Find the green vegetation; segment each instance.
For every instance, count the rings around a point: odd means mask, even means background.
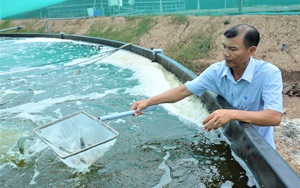
[[[187,16],[183,15],[172,15],[171,18],[171,24],[184,24],[189,22],[189,20]]]
[[[230,18],[229,18],[224,21],[224,25],[227,25],[231,23]]]
[[[138,43],[141,36],[142,36],[150,30],[157,22],[154,18],[154,17],[147,16],[145,17],[130,17],[126,18],[126,22],[129,22],[122,28],[118,28],[118,30],[115,30],[115,25],[107,25],[106,23],[102,23],[101,21],[94,24],[93,25],[90,30],[87,34],[88,36],[104,38],[114,40],[121,41],[125,42]]]
[[[195,65],[194,60],[203,58],[207,56],[210,51],[213,47],[213,33],[215,32],[209,31],[202,31],[204,32],[199,32],[195,35],[191,36],[188,36],[191,38],[187,38],[183,40],[179,43],[169,45],[166,50],[165,49],[167,55],[173,59],[179,62],[191,70],[195,70],[196,69]]]
[[[23,28],[18,32],[23,33],[44,33],[45,31],[45,26],[43,26],[38,29],[33,29],[33,26],[32,28],[33,25],[25,25],[27,26]]]
[[[8,20],[4,20],[0,25],[0,29],[3,29],[11,27],[10,26],[11,20],[7,19]]]
[[[45,26],[41,26],[43,27],[39,28],[37,32],[42,33],[46,32],[45,31]]]
[[[36,22],[34,21],[30,21],[25,23],[27,24],[23,26],[23,28],[19,29],[21,30],[16,29],[4,31],[3,33],[16,33],[14,32],[23,33],[44,33],[45,31],[45,26],[43,25],[42,27],[38,28],[39,29],[34,28],[34,26]],[[13,27],[15,27],[18,25],[13,25],[12,22],[12,20],[5,20],[1,22],[0,23],[0,29],[5,29]]]
[[[112,24],[102,23],[101,21],[94,23],[87,35],[89,36],[96,37],[104,38],[114,40],[125,42],[138,44],[141,37],[157,24],[155,17],[147,16],[140,17],[127,17],[126,20],[127,24],[121,28],[119,26],[118,30],[115,30],[116,26]],[[167,55],[192,70],[195,70],[195,63],[192,62],[195,60],[207,56],[213,46],[213,32],[209,31],[204,31],[197,34],[184,39],[178,45],[178,43],[170,45],[165,49],[166,55]],[[189,21],[188,17],[184,15],[171,15],[171,20],[170,24],[187,24]]]
[[[131,17],[127,17],[126,20],[127,24],[122,28],[119,27],[117,31],[115,25],[109,25],[106,23],[98,22],[93,25],[87,35],[90,36],[103,38],[120,41],[133,43],[138,44],[141,37],[157,24],[155,16],[135,16]],[[178,43],[170,45],[164,49],[166,54],[167,55],[192,70],[196,70],[195,64],[193,61],[200,58],[206,57],[212,48],[213,38],[213,32],[209,31],[204,31],[197,34],[184,39],[178,45]],[[188,17],[184,15],[168,15],[172,17],[171,18],[170,24],[187,24],[189,21]]]

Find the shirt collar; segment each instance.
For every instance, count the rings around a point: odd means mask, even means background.
[[[254,62],[252,57],[250,57],[250,60],[243,74],[243,75],[240,80],[243,80],[241,79],[248,81],[250,83],[252,82],[254,71],[255,66],[255,62]],[[233,78],[230,68],[229,68],[225,65],[226,67],[221,75],[221,77],[227,76],[228,78],[232,78],[233,80]]]

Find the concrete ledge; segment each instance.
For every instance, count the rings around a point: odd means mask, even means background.
[[[282,187],[295,188],[299,188],[300,184],[300,178],[281,157],[258,133],[252,126],[251,124],[233,121],[222,127],[223,131],[231,143],[231,149],[246,163],[261,187],[268,188]],[[176,75],[183,83],[196,77],[194,73],[179,63],[161,53],[153,53],[152,50],[141,47],[139,46],[131,45],[124,48],[124,49],[156,61],[169,71]],[[117,47],[117,48],[125,44],[121,42],[91,37],[68,35],[62,34],[0,34],[0,37],[37,37],[60,38],[83,41]],[[217,109],[224,108],[232,108],[224,99],[208,91],[203,94],[200,98],[207,108],[210,113]]]

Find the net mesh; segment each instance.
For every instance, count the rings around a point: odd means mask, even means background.
[[[142,15],[155,15],[175,13],[176,14],[211,15],[240,14],[247,14],[251,13],[259,14],[263,14],[267,13],[272,14],[299,14],[300,8],[300,0],[263,0],[265,1],[257,0],[149,0],[130,0],[126,1],[120,0],[54,0],[50,1],[42,0],[38,1],[32,0],[26,0],[22,1],[16,0],[1,0],[0,17],[2,19],[13,19],[36,18],[59,18],[78,17],[101,16],[119,16]]]
[[[118,132],[117,132],[107,125],[93,117],[85,112],[82,111],[65,117],[61,119],[41,127],[36,128],[34,131],[60,158],[62,161],[70,167],[80,169],[84,169],[88,167],[97,161],[107,151],[113,146],[118,136]]]

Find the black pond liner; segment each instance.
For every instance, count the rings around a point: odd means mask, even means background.
[[[264,139],[253,127],[251,124],[236,121],[232,121],[226,125],[222,126],[223,132],[231,143],[231,148],[236,155],[241,158],[251,171],[259,185],[264,188],[280,188],[284,187],[291,188],[299,188],[300,184],[300,178],[282,158]],[[165,55],[159,50],[153,50],[134,45],[129,45],[123,49],[140,55],[160,64],[167,70],[177,76],[179,80],[183,82],[183,83],[196,77],[194,73],[179,63]],[[65,33],[55,34],[30,34],[0,34],[0,37],[15,37],[34,38],[39,37],[68,39],[78,41],[82,41],[105,45],[106,45],[118,48],[126,43],[99,38],[64,34]],[[206,106],[209,112],[222,108],[232,108],[224,99],[211,92],[207,91],[199,98]]]

